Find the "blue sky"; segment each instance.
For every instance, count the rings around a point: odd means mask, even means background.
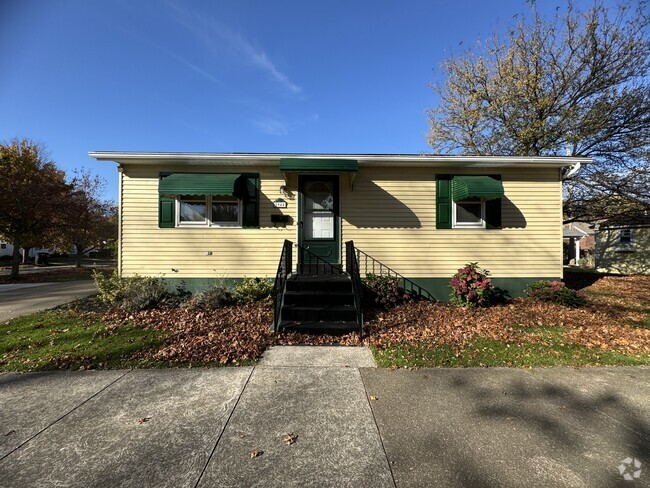
[[[117,176],[114,164],[94,161],[86,153],[94,150],[151,151],[392,153],[426,153],[426,109],[437,102],[429,86],[442,59],[513,22],[513,14],[529,10],[524,0],[467,1],[337,1],[236,1],[0,0],[0,141],[23,136],[46,143],[54,162],[67,171],[84,166],[109,181],[104,197],[117,198]],[[543,10],[554,11],[559,2],[539,2]]]

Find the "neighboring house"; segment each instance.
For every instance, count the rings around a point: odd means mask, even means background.
[[[583,222],[572,222],[563,226],[563,235],[565,246],[565,259],[564,264],[573,265],[583,265],[587,267],[594,267],[595,231],[591,225]]]
[[[13,251],[14,247],[13,245],[3,241],[0,241],[0,258],[5,256],[12,257],[13,255]],[[48,249],[42,248],[30,248],[28,251],[27,257],[34,259],[38,253],[42,253],[45,252],[49,254],[52,252]],[[24,249],[20,248],[21,257],[24,255]]]
[[[624,274],[650,274],[650,216],[643,216],[632,220],[604,223],[597,226],[596,233],[596,244],[595,253],[597,270],[602,272]]]
[[[6,256],[10,256],[10,258],[13,254],[13,245],[8,243],[4,241],[0,241],[0,257]]]
[[[408,155],[330,155],[92,152],[92,158],[119,163],[119,271],[122,276],[144,275],[164,277],[171,285],[183,284],[193,290],[246,277],[275,278],[285,239],[293,242],[291,273],[310,260],[342,266],[346,264],[346,241],[353,241],[362,275],[390,268],[430,292],[436,299],[448,300],[450,278],[461,267],[472,261],[489,270],[496,284],[516,297],[534,280],[562,278],[562,168],[589,159],[565,157],[477,157]]]

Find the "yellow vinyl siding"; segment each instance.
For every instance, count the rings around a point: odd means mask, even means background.
[[[541,169],[535,172],[528,169],[506,169],[488,168],[482,171],[447,168],[365,168],[360,170],[355,180],[353,192],[342,192],[341,210],[343,222],[342,228],[343,240],[354,240],[355,246],[405,276],[412,277],[450,277],[460,267],[467,263],[476,261],[497,277],[547,277],[562,276],[562,238],[561,185],[558,169]],[[505,193],[511,203],[504,202],[502,216],[503,229],[436,229],[435,190],[435,173],[444,174],[501,174]]]
[[[558,169],[509,169],[487,168],[483,171],[446,168],[405,168],[371,167],[363,165],[356,176],[352,192],[347,177],[341,177],[340,198],[342,242],[352,239],[357,247],[407,277],[450,277],[460,266],[476,260],[496,277],[553,277],[562,275],[562,226],[561,185]],[[232,278],[245,276],[274,277],[284,239],[297,242],[297,189],[294,177],[289,188],[296,197],[292,200],[280,194],[279,189],[285,182],[277,166],[214,166],[178,167],[169,165],[157,167],[131,164],[125,167],[121,179],[121,271],[126,277],[135,274],[182,278]],[[160,171],[260,173],[260,229],[218,228],[158,228],[158,176]],[[435,173],[446,174],[501,174],[506,197],[513,203],[503,205],[503,229],[436,229]],[[285,227],[273,227],[271,213],[291,215],[293,222]],[[280,196],[289,203],[286,209],[275,208],[271,202]],[[345,263],[344,244],[341,257]]]
[[[274,277],[284,239],[295,240],[295,226],[274,227],[269,216],[273,213],[282,213],[290,215],[295,219],[296,201],[287,199],[288,207],[284,209],[274,208],[272,201],[281,196],[278,189],[285,183],[279,170],[271,168],[227,167],[216,168],[209,166],[191,168],[167,166],[162,167],[127,166],[122,175],[122,249],[121,270],[124,276],[131,276],[135,274],[185,278],[226,278],[247,276]],[[187,172],[260,173],[260,229],[224,228],[158,228],[158,179],[160,172]]]

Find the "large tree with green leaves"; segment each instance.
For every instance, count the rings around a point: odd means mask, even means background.
[[[42,245],[53,230],[63,225],[62,211],[69,202],[71,187],[65,180],[65,173],[50,160],[44,146],[27,139],[22,139],[0,144],[0,235],[14,246],[11,278],[18,278],[20,259],[19,251],[21,247],[27,249],[36,245]]]
[[[566,155],[592,157],[594,162],[565,184],[565,214],[568,221],[614,217],[622,211],[626,213],[646,212],[650,207],[650,19],[645,2],[622,4],[612,13],[599,1],[591,8],[580,13],[571,2],[565,12],[558,9],[552,18],[545,18],[535,7],[528,16],[524,15],[503,36],[495,35],[458,55],[447,59],[442,65],[442,78],[431,85],[439,98],[439,104],[428,111],[429,125],[428,141],[435,152],[483,155]]]

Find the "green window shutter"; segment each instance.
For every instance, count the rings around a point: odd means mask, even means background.
[[[485,211],[486,229],[498,229],[502,228],[502,198],[497,198],[485,201]],[[492,178],[500,182],[502,179],[501,175],[488,175]]]
[[[243,210],[242,221],[242,226],[245,228],[259,228],[259,174],[244,174],[241,178],[243,185],[241,192],[242,196],[242,206]]]
[[[451,229],[452,225],[451,190],[451,175],[436,175],[436,229]]]
[[[159,197],[159,228],[171,228],[175,227],[175,199],[171,198]]]
[[[496,199],[492,199],[485,202],[485,213],[486,229],[501,229],[502,201],[501,197]]]

